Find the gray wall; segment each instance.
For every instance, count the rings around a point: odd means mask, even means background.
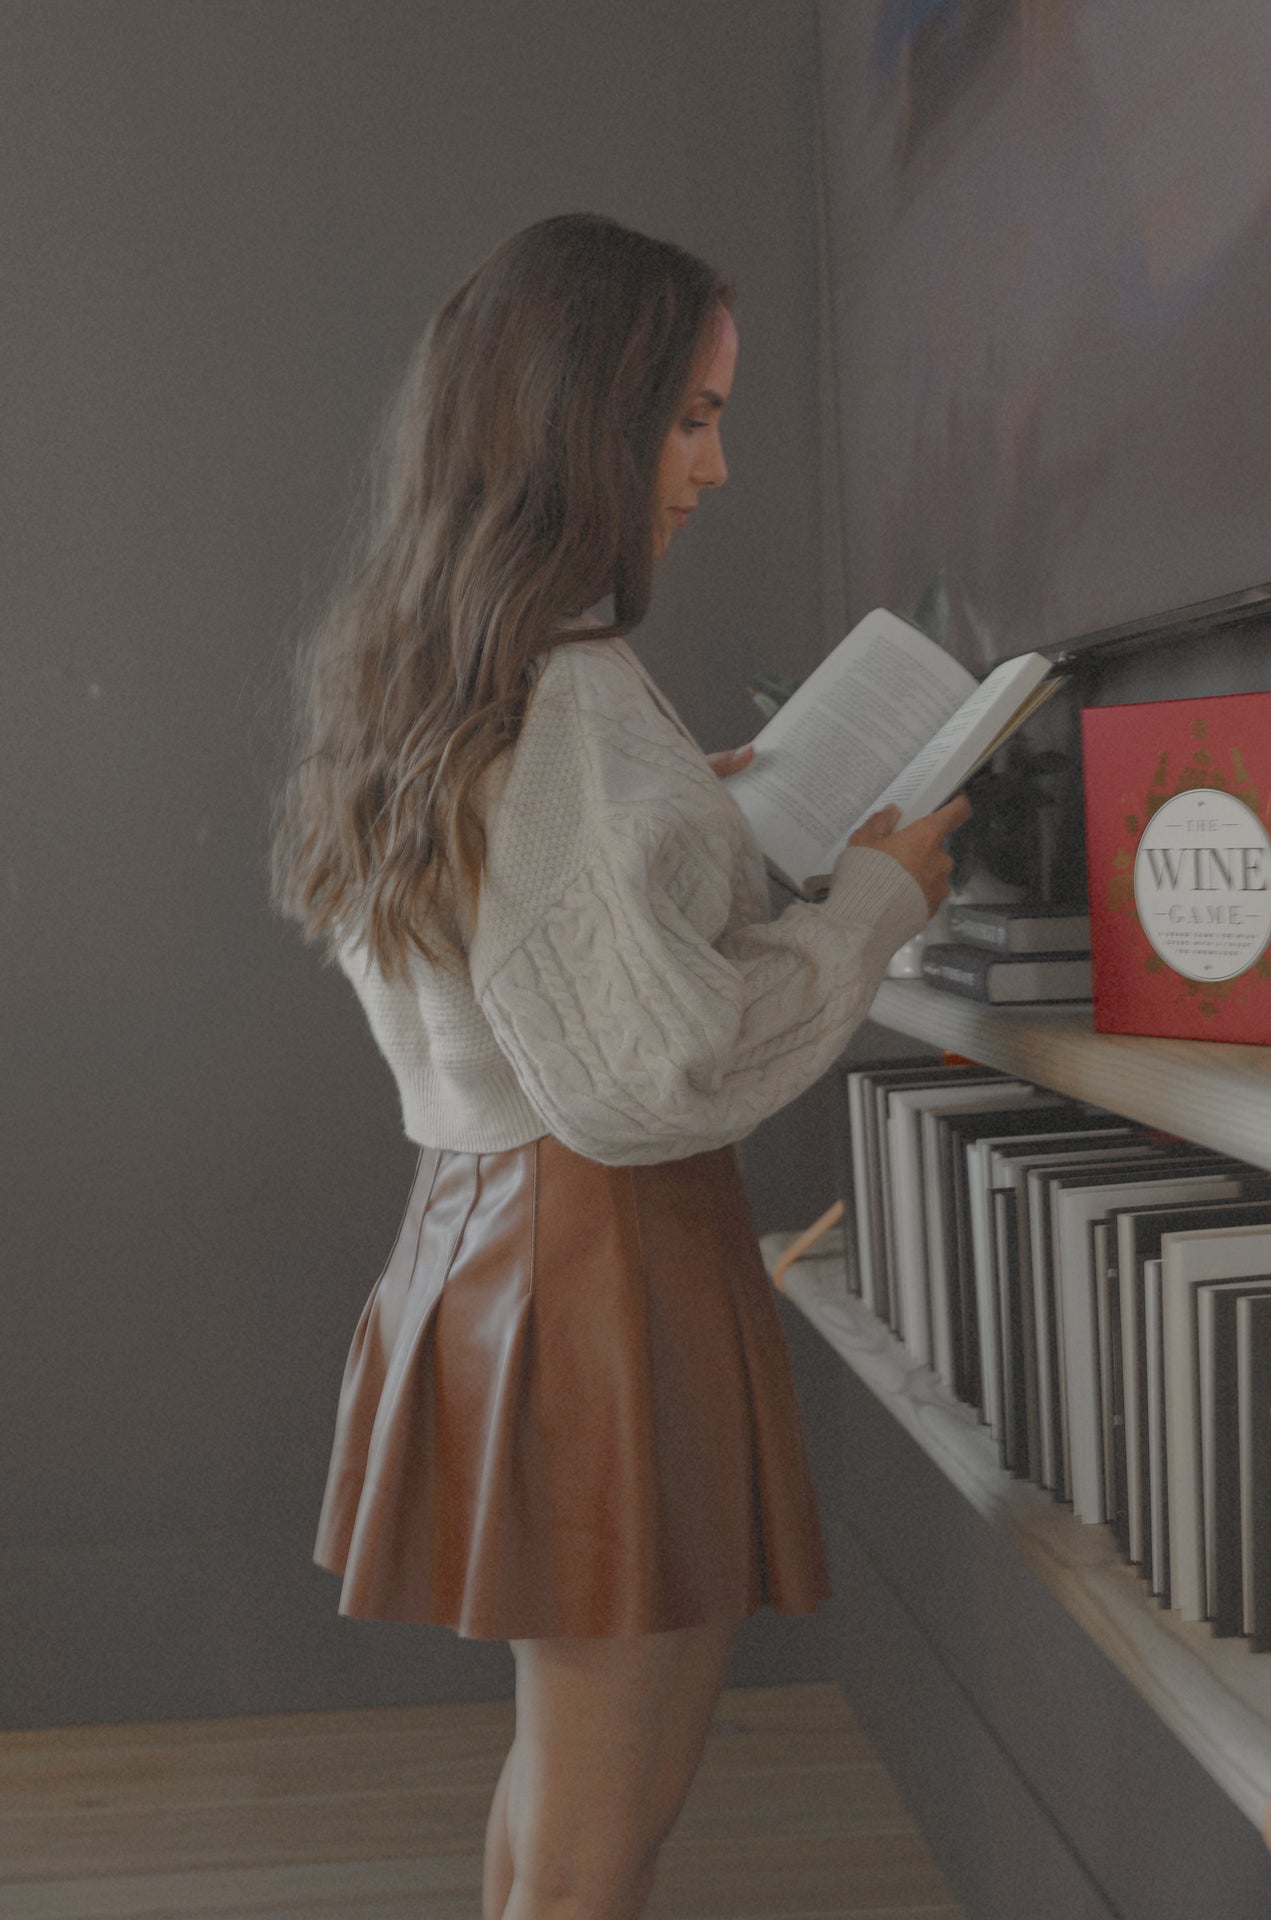
[[[5,1019],[0,1555],[0,1721],[12,1725],[475,1695],[508,1689],[507,1649],[460,1643],[447,1632],[338,1623],[335,1582],[308,1565],[336,1389],[354,1319],[390,1244],[412,1165],[391,1086],[346,987],[268,915],[263,870],[267,797],[275,769],[278,662],[346,516],[376,414],[433,304],[502,235],[552,210],[595,207],[701,250],[739,278],[742,359],[727,428],[733,480],[669,557],[640,650],[708,748],[754,732],[742,681],[752,669],[808,670],[835,637],[821,542],[813,22],[804,0],[653,0],[610,9],[585,0],[171,4],[169,0],[8,4],[0,85],[0,243],[7,458],[0,538],[9,609],[0,728],[8,842],[0,884]],[[746,1160],[760,1228],[800,1223],[830,1197],[817,1097],[756,1135]],[[734,1679],[822,1671],[819,1628],[760,1615],[743,1640]]]

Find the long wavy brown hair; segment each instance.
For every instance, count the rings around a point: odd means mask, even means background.
[[[546,219],[501,244],[438,310],[414,356],[386,430],[368,510],[332,599],[297,656],[293,753],[275,810],[272,856],[274,902],[313,939],[362,940],[386,973],[403,969],[412,950],[435,963],[456,949],[455,887],[476,901],[487,842],[474,790],[484,771],[517,739],[540,659],[554,646],[579,640],[560,626],[612,595],[612,622],[585,630],[589,641],[628,633],[646,614],[652,589],[654,478],[659,453],[730,284],[693,255],[593,214]]]

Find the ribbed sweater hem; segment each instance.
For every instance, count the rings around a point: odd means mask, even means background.
[[[443,1097],[403,1095],[403,1123],[406,1136],[416,1145],[458,1152],[497,1152],[515,1149],[543,1136],[550,1130],[517,1088],[494,1092],[486,1091],[480,1123],[457,1114],[454,1105]]]

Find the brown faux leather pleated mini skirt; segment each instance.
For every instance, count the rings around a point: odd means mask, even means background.
[[[732,1146],[652,1166],[607,1167],[546,1137],[517,1149],[480,1154],[424,1149],[391,1258],[367,1302],[346,1365],[315,1559],[344,1578],[339,1611],[358,1618],[441,1623],[470,1638],[632,1635],[749,1615],[761,1606],[807,1614],[831,1593],[788,1354]]]

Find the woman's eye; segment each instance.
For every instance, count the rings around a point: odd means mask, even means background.
[[[698,430],[703,429],[707,426],[708,422],[701,419],[689,418],[684,423],[685,430]]]

